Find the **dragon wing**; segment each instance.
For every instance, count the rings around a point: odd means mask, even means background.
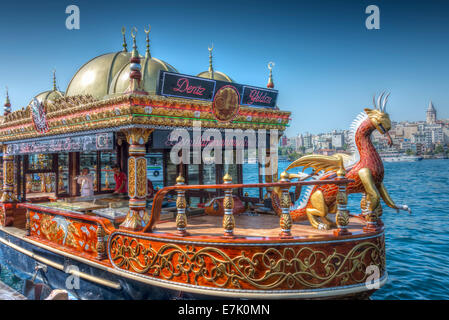
[[[293,162],[287,167],[286,171],[287,171],[293,168],[299,167],[303,167],[302,172],[307,168],[313,168],[317,173],[323,170],[324,172],[331,171],[336,171],[340,168],[344,168],[344,163],[350,159],[350,156],[343,154],[335,154],[331,156],[319,155],[313,154],[315,155],[308,155],[304,156]]]

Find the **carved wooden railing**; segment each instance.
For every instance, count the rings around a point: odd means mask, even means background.
[[[289,193],[289,189],[294,186],[326,185],[331,184],[339,186],[340,192],[345,192],[347,184],[354,181],[339,175],[338,179],[302,181],[291,182],[287,173],[282,173],[280,182],[264,183],[236,184],[232,184],[232,179],[228,174],[223,177],[224,184],[202,185],[185,185],[183,176],[178,177],[176,185],[164,187],[157,192],[154,198],[150,217],[148,222],[141,232],[151,232],[156,223],[160,220],[160,214],[164,198],[170,191],[174,191],[178,194],[177,203],[178,210],[176,220],[177,234],[183,236],[188,235],[187,228],[187,217],[185,213],[186,205],[185,196],[185,192],[189,190],[207,189],[219,189],[224,190],[225,196],[223,201],[224,213],[223,222],[224,236],[232,238],[235,226],[235,222],[233,214],[233,206],[232,189],[243,188],[261,188],[278,187],[282,190],[281,201],[282,212],[280,218],[281,237],[286,238],[291,237],[292,220],[290,214],[290,206],[291,202]],[[347,224],[345,219],[340,218],[337,224],[341,233]],[[339,208],[341,213],[346,217],[345,207],[341,201],[342,205]]]

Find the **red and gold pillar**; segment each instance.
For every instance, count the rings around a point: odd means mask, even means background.
[[[281,187],[282,192],[280,202],[282,210],[280,217],[280,227],[281,231],[280,236],[283,238],[291,238],[292,236],[291,232],[292,224],[292,219],[290,213],[291,200],[289,192],[290,186]],[[281,175],[281,182],[290,182],[288,173],[284,171]]]
[[[139,230],[143,228],[149,220],[149,216],[146,210],[147,182],[147,161],[145,157],[146,152],[145,145],[153,129],[134,128],[125,132],[127,140],[130,146],[129,148],[128,169],[128,194],[130,198],[129,203],[129,210],[124,222],[120,225],[121,227],[133,230]]]
[[[234,200],[232,194],[232,189],[225,189],[225,195],[223,199],[223,204],[224,212],[223,219],[224,237],[229,238],[234,238],[235,219],[233,214],[234,204]],[[232,177],[227,172],[223,178],[224,184],[232,184]]]
[[[4,226],[8,226],[12,224],[13,220],[13,214],[14,204],[17,200],[14,194],[14,156],[8,155],[6,153],[6,145],[3,148],[4,155],[3,156],[3,192],[0,199],[1,204],[0,207],[0,225]]]

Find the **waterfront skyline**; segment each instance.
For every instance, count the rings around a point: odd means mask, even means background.
[[[289,137],[300,132],[318,133],[338,129],[347,129],[355,116],[366,107],[370,107],[373,95],[385,90],[391,91],[388,111],[393,121],[416,121],[422,118],[422,109],[432,100],[439,113],[439,118],[449,118],[448,76],[449,72],[449,46],[446,41],[449,25],[446,15],[448,4],[442,1],[422,2],[399,1],[353,2],[327,1],[316,3],[278,1],[274,3],[263,1],[241,3],[234,1],[224,3],[199,1],[162,3],[154,1],[139,4],[138,10],[121,2],[60,1],[53,3],[26,2],[2,4],[2,18],[0,22],[0,34],[2,38],[0,84],[3,103],[4,87],[8,86],[13,110],[26,106],[32,97],[52,87],[52,70],[56,69],[59,89],[65,91],[70,79],[81,66],[94,57],[104,53],[121,50],[122,38],[120,31],[123,24],[127,27],[128,48],[131,47],[130,29],[134,26],[138,27],[137,39],[140,52],[144,53],[145,45],[143,28],[151,24],[151,50],[153,55],[175,66],[179,72],[195,75],[208,68],[208,46],[214,42],[214,68],[226,73],[238,83],[265,87],[268,77],[267,62],[275,61],[273,72],[275,88],[279,90],[278,105],[284,110],[292,111],[291,127],[286,132]],[[80,30],[66,30],[65,25],[65,8],[72,3],[78,5],[81,12]],[[367,30],[365,26],[365,7],[371,4],[379,5],[381,14],[380,30]]]

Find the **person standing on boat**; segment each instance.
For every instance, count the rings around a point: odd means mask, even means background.
[[[154,196],[155,192],[153,184],[151,180],[149,179],[147,179],[147,198],[152,198]]]
[[[114,174],[115,186],[114,194],[118,194],[122,195],[127,193],[127,175],[123,172],[121,170],[120,166],[116,164],[113,167]]]
[[[76,177],[76,179],[77,183],[81,185],[81,196],[84,197],[89,197],[93,196],[94,192],[93,187],[93,177],[89,172],[89,168],[83,168],[82,173],[81,175]]]

